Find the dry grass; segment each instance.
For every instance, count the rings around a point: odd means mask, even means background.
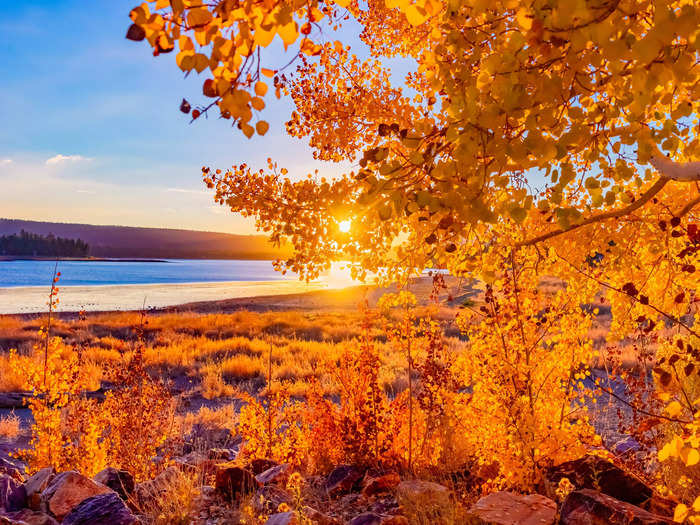
[[[13,413],[6,416],[0,417],[0,437],[3,438],[13,440],[19,436],[21,432],[21,422],[19,418]]]

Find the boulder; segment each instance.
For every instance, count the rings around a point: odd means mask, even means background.
[[[591,489],[582,489],[569,494],[563,503],[560,513],[560,525],[567,525],[669,525],[674,522],[670,519],[649,512],[637,506],[616,499],[610,496]]]
[[[557,504],[549,498],[539,495],[525,495],[504,491],[493,493],[481,498],[468,512],[472,525],[555,525],[557,516]]]
[[[159,474],[154,479],[135,484],[133,495],[129,504],[135,504],[136,507],[145,507],[159,498],[161,494],[165,493],[173,484],[177,482],[182,474],[175,466],[170,466]]]
[[[201,452],[194,451],[182,457],[175,459],[175,464],[179,467],[181,471],[186,473],[207,475],[212,474],[216,471],[216,466],[219,462],[215,460],[209,459],[208,455]]]
[[[107,467],[95,475],[93,479],[98,483],[100,483],[116,492],[123,500],[127,500],[134,491],[135,485],[133,476],[128,471],[118,469],[111,467]]]
[[[251,472],[256,476],[264,472],[273,467],[278,465],[278,463],[272,460],[268,459],[262,459],[258,458],[251,461],[245,468]]]
[[[355,517],[351,519],[348,523],[348,525],[380,525],[382,521],[382,517],[380,515],[370,512],[366,512]]]
[[[25,477],[26,469],[25,465],[21,462],[10,457],[0,456],[0,474],[7,474],[21,483],[23,482]]]
[[[27,503],[29,507],[35,510],[39,510],[40,504],[40,495],[53,479],[55,476],[55,470],[51,467],[47,467],[38,471],[26,480],[23,484],[27,499]]]
[[[266,520],[265,525],[298,525],[299,521],[295,512],[289,511],[285,512],[277,513],[270,515],[268,519]]]
[[[325,489],[330,497],[336,497],[351,492],[356,483],[362,478],[363,474],[360,469],[352,465],[338,465],[328,476],[325,483]]]
[[[545,492],[551,498],[555,499],[555,492],[560,480],[567,477],[577,490],[584,489],[590,489],[599,491],[612,497],[638,506],[648,501],[653,495],[653,490],[637,477],[627,472],[606,459],[591,454],[582,458],[564,463],[549,469],[546,474]]]
[[[272,467],[255,476],[257,481],[261,484],[278,484],[285,485],[291,472],[291,466],[288,464],[281,464]]]
[[[212,448],[208,450],[207,455],[208,459],[212,460],[221,461],[231,461],[235,459],[237,454],[237,449],[229,448]]]
[[[390,492],[396,488],[401,481],[400,477],[396,472],[392,472],[376,477],[365,477],[363,484],[362,494],[367,497]]]
[[[217,466],[215,478],[215,487],[218,493],[230,501],[236,501],[240,498],[255,491],[260,485],[252,472],[246,469],[228,464],[222,464]]]
[[[131,512],[123,501],[116,492],[110,492],[112,491],[87,498],[73,508],[65,517],[62,522],[62,525],[135,525],[140,522]]]
[[[77,505],[86,499],[99,494],[103,494],[107,492],[113,492],[109,488],[86,477],[74,471],[67,471],[55,476],[50,483],[41,494],[41,500],[43,508],[46,510],[60,521]]]
[[[280,487],[273,485],[268,485],[260,488],[255,492],[251,500],[251,505],[258,514],[270,514],[276,512],[281,504],[286,504],[291,506],[293,499],[289,493]]]
[[[0,510],[9,511],[15,511],[25,507],[27,502],[26,489],[15,479],[7,474],[0,474]]]
[[[9,521],[7,522],[11,524],[34,525],[58,525],[59,522],[49,515],[43,512],[29,509],[23,509],[21,510],[7,513],[2,517],[6,517]],[[0,521],[0,525],[4,522]]]
[[[315,525],[342,525],[342,522],[336,518],[326,515],[317,510],[307,506],[303,507],[303,514]]]

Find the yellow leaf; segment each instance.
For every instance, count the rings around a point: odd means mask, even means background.
[[[689,448],[685,454],[685,458],[684,459],[686,466],[692,466],[698,464],[700,461],[700,453],[697,449]]]
[[[414,5],[410,5],[406,7],[405,14],[408,21],[411,25],[416,26],[423,24],[427,19],[427,17],[424,10],[418,8]]]
[[[516,15],[516,19],[521,28],[527,31],[531,29],[533,21],[527,9],[523,8],[518,10]]]
[[[264,110],[265,105],[264,101],[260,98],[258,97],[254,97],[251,101],[251,104],[255,110],[261,111],[263,108]]]
[[[266,84],[261,81],[257,81],[254,87],[255,92],[258,96],[263,97],[266,93],[268,88]]]
[[[674,417],[678,415],[682,412],[682,408],[681,404],[677,401],[672,401],[666,408],[666,412],[670,415],[668,416]]]
[[[209,23],[213,19],[212,15],[208,9],[204,8],[197,8],[189,11],[187,17],[188,25],[192,27],[198,27],[203,26]]]
[[[194,57],[194,67],[197,72],[200,73],[207,68],[209,63],[209,59],[206,55],[201,53],[197,53]]]
[[[263,75],[270,78],[274,77],[275,73],[275,71],[267,68],[261,68],[261,70],[260,70]]]
[[[682,523],[687,518],[689,514],[689,510],[687,506],[683,504],[678,504],[675,509],[673,518],[675,522]]]
[[[262,136],[266,134],[269,128],[269,124],[265,121],[258,121],[256,124],[256,130],[258,134]]]
[[[254,132],[255,131],[253,127],[246,123],[241,125],[241,128],[243,132],[246,136],[247,138],[251,138],[253,136]]]
[[[335,3],[341,7],[345,8],[350,4],[350,0],[335,0]]]
[[[298,33],[296,22],[292,21],[290,23],[280,27],[278,27],[277,32],[280,35],[286,47],[291,44],[297,39]]]
[[[255,30],[253,39],[256,44],[262,47],[268,46],[273,39],[275,34],[273,31],[266,31],[261,28]]]
[[[156,3],[155,8],[156,10],[163,9],[164,9],[170,6],[170,4],[169,0],[157,0]]]

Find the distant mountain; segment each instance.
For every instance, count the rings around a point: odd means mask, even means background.
[[[31,233],[83,240],[90,245],[90,255],[94,257],[125,258],[238,259],[270,259],[288,257],[290,249],[275,249],[263,235],[238,235],[222,233],[169,229],[43,222],[0,218],[0,235],[18,234],[23,230]]]

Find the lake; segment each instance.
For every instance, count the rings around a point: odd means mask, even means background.
[[[272,268],[271,261],[249,260],[167,260],[162,262],[130,261],[59,261],[58,270],[61,274],[58,285],[60,290],[58,311],[73,312],[82,310],[91,311],[136,310],[143,308],[157,308],[185,303],[247,297],[301,293],[321,289],[340,288],[354,284],[347,270],[336,264],[329,273],[318,280],[310,283],[300,282],[295,274],[283,275]],[[47,300],[55,264],[51,261],[18,260],[14,261],[0,261],[0,314],[29,313],[46,312]]]
[[[293,274],[283,275],[273,269],[271,261],[253,260],[166,260],[162,262],[82,261],[58,261],[58,270],[61,274],[59,286],[77,286],[151,284],[174,284],[212,282],[297,280],[297,276]],[[0,287],[50,286],[56,261],[15,260],[17,261],[0,261]]]

